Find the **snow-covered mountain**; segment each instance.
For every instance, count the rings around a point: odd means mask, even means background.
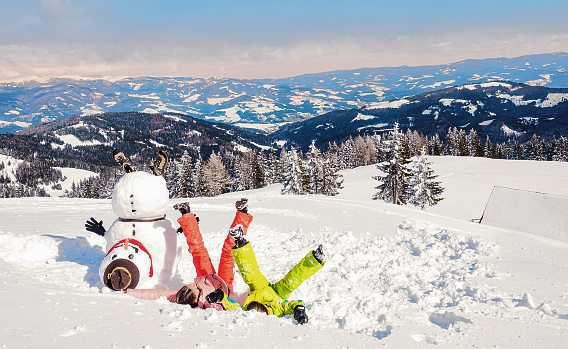
[[[552,88],[500,81],[495,81],[447,88],[414,96],[396,100],[368,104],[365,108],[334,111],[305,121],[285,125],[270,136],[274,139],[286,140],[306,148],[314,139],[318,145],[325,145],[330,141],[340,141],[352,135],[384,132],[391,129],[394,123],[398,122],[403,129],[411,129],[432,137],[436,133],[443,137],[450,126],[466,129],[474,129],[482,136],[489,136],[493,142],[502,142],[515,137],[520,143],[527,140],[534,134],[545,137],[564,135],[568,134],[568,89]]]
[[[204,119],[229,123],[271,124],[304,120],[333,110],[355,108],[379,102],[401,98],[447,87],[496,79],[526,83],[530,85],[554,87],[568,87],[568,53],[558,53],[509,58],[470,60],[450,64],[416,67],[371,68],[310,74],[288,78],[245,80],[218,78],[155,77],[129,78],[117,81],[57,79],[45,82],[10,83],[0,84],[0,133],[14,132],[42,122],[80,115],[87,115],[104,112],[118,112],[133,111],[149,113],[164,112],[178,112]]]
[[[9,182],[18,183],[23,186],[14,189],[22,192],[34,190],[36,195],[41,191],[50,196],[63,196],[66,192],[71,190],[73,184],[97,175],[96,173],[86,170],[69,167],[48,167],[47,170],[33,170],[25,165],[31,166],[36,165],[23,160],[18,159],[7,155],[0,154],[0,184]],[[52,171],[56,172],[55,176]]]
[[[0,348],[96,348],[105,347],[128,348],[232,348],[236,347],[307,348],[373,348],[385,346],[395,348],[564,348],[568,340],[568,314],[567,293],[568,237],[560,225],[556,227],[564,236],[549,237],[540,230],[512,229],[470,222],[470,218],[479,218],[494,185],[498,185],[568,196],[567,164],[558,162],[513,161],[458,157],[433,157],[432,162],[446,190],[444,202],[425,211],[371,200],[376,170],[372,165],[345,172],[345,188],[338,197],[280,195],[278,186],[247,192],[227,194],[214,198],[195,198],[191,200],[192,210],[200,216],[200,226],[213,261],[217,262],[233,213],[235,199],[247,196],[254,221],[247,235],[254,248],[260,265],[269,280],[277,280],[311,248],[322,242],[327,246],[329,258],[323,269],[303,284],[290,297],[305,300],[310,321],[306,326],[297,326],[292,318],[276,318],[253,312],[220,312],[173,304],[164,300],[142,301],[121,293],[112,293],[100,284],[97,267],[104,256],[105,239],[83,230],[84,221],[93,215],[107,224],[114,220],[110,200],[36,198],[0,200],[0,272],[3,276],[0,289]],[[189,252],[183,250],[179,284],[193,280],[195,272]],[[529,219],[538,227],[539,216],[525,217],[513,214],[504,218],[521,221]],[[246,286],[237,273],[235,290],[246,293]],[[503,201],[503,207],[516,208],[522,203]],[[179,215],[170,207],[167,217],[173,221]],[[558,209],[555,213],[561,217],[565,211]],[[178,243],[186,244],[181,234]]]
[[[133,113],[108,113],[71,118],[47,123],[27,129],[17,134],[8,134],[0,135],[0,146],[24,159],[38,153],[42,159],[72,160],[75,167],[77,162],[92,165],[115,166],[110,151],[115,148],[120,148],[132,156],[142,155],[146,160],[154,156],[156,148],[163,148],[174,157],[179,157],[186,150],[199,150],[205,159],[213,151],[227,150],[268,149],[268,138],[254,130],[244,129],[232,125],[211,122],[184,115],[168,113],[159,114]]]

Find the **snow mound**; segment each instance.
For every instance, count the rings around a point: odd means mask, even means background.
[[[16,235],[9,233],[4,233],[0,232],[0,258],[6,262],[20,265],[46,263],[55,259],[58,254],[58,247],[56,242],[48,237],[35,235],[27,236]]]
[[[296,295],[308,304],[311,324],[321,328],[338,328],[357,333],[366,334],[382,339],[395,330],[395,319],[407,316],[410,308],[426,317],[436,311],[441,312],[458,306],[465,302],[486,302],[479,294],[484,294],[470,282],[473,277],[490,274],[480,262],[480,258],[490,254],[494,246],[472,238],[456,234],[447,230],[405,222],[399,226],[398,232],[390,238],[371,237],[357,238],[351,233],[325,233],[323,239],[330,250],[331,257],[321,272],[302,286]],[[289,245],[306,246],[306,242],[297,244],[304,239],[299,233],[288,240],[279,242],[282,248],[288,251],[295,249]]]
[[[13,265],[18,269],[22,269],[38,280],[48,284],[65,285],[77,290],[81,289],[90,291],[94,289],[98,292],[100,285],[98,270],[99,264],[104,255],[102,248],[103,241],[98,236],[92,239],[100,239],[98,243],[81,236],[71,237],[56,235],[35,235],[25,236],[9,233],[0,233],[0,260],[4,261]]]

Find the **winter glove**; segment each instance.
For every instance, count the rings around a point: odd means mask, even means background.
[[[299,305],[294,308],[294,315],[293,313],[294,318],[300,325],[305,324],[308,322],[308,317],[306,313],[305,307],[303,305]]]
[[[106,231],[104,227],[103,226],[103,221],[97,222],[96,218],[91,217],[90,220],[86,221],[85,226],[86,230],[94,233],[101,236],[104,236]]]
[[[241,199],[235,202],[235,206],[237,210],[237,211],[245,213],[249,212],[248,211],[248,199],[244,198],[241,198]]]
[[[219,303],[223,300],[225,295],[224,294],[223,290],[220,288],[217,289],[206,296],[206,298],[207,302],[212,303]]]
[[[179,211],[182,215],[184,215],[191,212],[189,202],[182,202],[184,203],[179,203],[174,205],[173,207],[174,209]],[[200,220],[198,216],[196,216],[196,221],[199,223]],[[178,232],[180,232],[179,230],[178,228]]]
[[[184,202],[176,204],[172,207],[176,210],[177,210],[183,215],[191,212],[189,202]]]
[[[324,264],[326,259],[326,255],[324,250],[323,245],[320,244],[316,249],[312,251],[314,257],[319,263],[323,265]]]

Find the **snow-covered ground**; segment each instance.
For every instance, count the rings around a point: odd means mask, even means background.
[[[221,245],[233,215],[233,202],[242,195],[248,196],[255,219],[249,233],[263,271],[273,280],[283,276],[289,267],[320,241],[328,246],[331,258],[322,270],[298,289],[293,296],[306,301],[310,324],[298,327],[290,318],[279,319],[249,312],[233,313],[194,309],[161,301],[141,301],[103,290],[98,280],[98,264],[103,255],[104,239],[84,232],[83,223],[90,215],[103,219],[107,227],[114,219],[109,201],[78,199],[5,199],[0,201],[0,348],[52,347],[63,348],[159,348],[172,347],[221,348],[251,346],[261,348],[425,348],[497,347],[502,348],[559,348],[568,346],[568,243],[533,233],[513,231],[469,222],[473,218],[479,218],[494,184],[563,195],[568,194],[568,164],[443,157],[432,159],[447,190],[446,200],[424,212],[408,207],[398,207],[370,199],[375,171],[373,166],[346,171],[344,193],[334,198],[315,196],[281,196],[277,186],[244,193],[234,193],[215,198],[191,199],[193,209],[202,217],[200,225],[214,262],[218,260]],[[186,251],[181,266],[182,279],[191,280],[194,272],[189,255]],[[246,291],[245,287],[237,276],[239,291]],[[170,220],[178,217],[172,208],[169,213]]]

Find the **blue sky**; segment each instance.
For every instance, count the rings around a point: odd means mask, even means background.
[[[568,0],[453,0],[400,0],[396,1],[328,0],[237,1],[129,0],[2,0],[0,7],[0,80],[69,75],[96,76],[161,75],[256,77],[276,77],[318,71],[374,66],[416,65],[442,63],[469,58],[512,56],[538,52],[568,51]]]

